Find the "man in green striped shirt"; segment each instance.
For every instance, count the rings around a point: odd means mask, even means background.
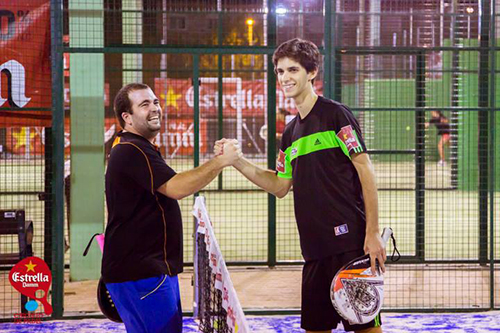
[[[320,53],[314,43],[296,38],[281,44],[272,57],[279,83],[286,97],[294,100],[298,113],[285,127],[279,152],[276,171],[264,170],[242,157],[233,166],[252,182],[280,198],[284,197],[293,186],[295,214],[299,232],[302,254],[305,260],[302,283],[301,327],[308,332],[330,332],[342,321],[346,331],[365,332],[382,332],[380,318],[364,325],[351,325],[336,312],[330,300],[330,285],[336,272],[349,261],[366,253],[370,253],[372,269],[375,273],[375,261],[379,260],[383,272],[386,256],[378,226],[378,198],[373,167],[366,150],[358,123],[350,110],[344,105],[317,95],[314,90],[313,84],[319,69]],[[215,146],[217,155],[219,146],[227,140],[223,139]]]

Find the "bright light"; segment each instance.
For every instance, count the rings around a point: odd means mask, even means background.
[[[250,26],[252,26],[254,24],[254,20],[251,18],[250,18],[246,20],[246,24]]]
[[[277,7],[279,8],[276,8],[276,14],[281,15],[286,14],[287,12],[286,8],[281,7]]]
[[[474,12],[474,8],[472,7],[468,7],[467,6],[466,11],[468,14],[472,14]]]

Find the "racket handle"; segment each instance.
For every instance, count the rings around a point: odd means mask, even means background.
[[[381,236],[385,246],[387,242],[393,233],[392,229],[389,227],[387,227],[383,229],[382,236]]]

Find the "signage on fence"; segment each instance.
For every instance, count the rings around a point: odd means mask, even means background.
[[[159,98],[164,114],[164,124],[156,142],[169,157],[179,156],[192,156],[194,151],[194,90],[190,80],[172,79],[155,79],[154,91]],[[224,81],[222,98],[223,98],[224,133],[225,137],[236,137],[237,126],[243,126],[246,135],[256,135],[250,132],[253,120],[260,124],[264,123],[267,106],[265,85],[263,81],[245,81],[234,77],[230,81]],[[2,114],[0,109],[0,127],[7,127],[4,133],[1,133],[0,142],[5,142],[4,151],[9,154],[31,156],[44,155],[44,126],[51,126],[39,120],[30,119],[37,124],[32,125],[26,115],[32,115],[28,113],[17,114],[6,120],[2,118]],[[208,133],[216,133],[218,110],[218,103],[217,80],[203,83],[200,89],[200,152],[205,153],[210,151],[216,138],[215,134],[209,137]],[[291,99],[286,99],[281,90],[277,88],[277,109],[286,109],[292,115],[296,114],[296,110]],[[105,118],[105,131],[116,128],[116,120],[112,118]],[[68,130],[65,133],[65,140],[66,154],[69,154],[70,134]],[[109,106],[109,85],[105,83],[105,106]],[[70,107],[69,87],[65,92],[65,106]],[[66,119],[65,128],[69,130],[69,119]],[[319,84],[316,88],[319,94],[322,88]],[[242,120],[239,124],[235,122],[238,117]],[[255,145],[255,141],[249,140]],[[212,123],[209,128],[210,119]]]
[[[41,303],[45,315],[51,315],[53,311],[52,307],[48,301],[49,291],[51,286],[52,278],[51,272],[47,264],[40,258],[32,256],[24,259],[17,263],[11,270],[9,274],[9,280],[12,286],[19,292],[30,299],[24,306],[27,313],[14,314],[15,322],[38,322],[41,318],[41,313],[35,313]]]
[[[169,157],[179,156],[180,155],[187,156],[192,156],[194,152],[195,141],[194,140],[194,123],[192,119],[184,119],[179,118],[175,119],[171,119],[167,120],[167,130],[161,132],[162,140],[157,140],[157,144],[165,147]],[[202,120],[200,123],[200,152],[204,154],[207,150],[207,130],[206,121]],[[212,147],[208,148],[212,150]]]
[[[4,0],[0,6],[0,47],[1,51],[0,56],[0,127],[11,126],[48,126],[51,122],[51,111],[44,111],[39,108],[51,108],[51,93],[50,26],[50,2],[46,0],[34,0],[21,2],[17,0]]]
[[[223,115],[227,117],[235,116],[239,111],[243,117],[264,116],[267,109],[267,89],[265,80],[257,80],[251,81],[238,78],[225,78],[223,82],[223,93],[222,97]],[[169,79],[156,78],[154,90],[159,98],[162,106],[170,114],[174,114],[178,116],[188,116],[193,114],[194,100],[194,89],[191,80]],[[216,78],[202,78],[199,90],[200,92],[199,99],[200,113],[201,117],[216,116],[218,111],[218,84]],[[296,112],[294,102],[290,99],[285,97],[281,89],[277,86],[276,105],[276,109],[285,109],[294,115]],[[322,86],[321,82],[316,82],[315,87],[317,93],[322,93]]]
[[[5,141],[4,152],[14,155],[23,155],[29,158],[32,156],[43,156],[45,151],[45,127],[10,127],[5,130]],[[105,143],[115,134],[117,126],[114,118],[105,118],[104,141]],[[69,118],[65,118],[65,136],[64,140],[65,154],[69,156],[70,150]]]

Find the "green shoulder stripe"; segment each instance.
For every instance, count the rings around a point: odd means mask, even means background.
[[[337,148],[341,148],[345,155],[351,158],[344,143],[339,139],[334,131],[325,131],[312,134],[308,136],[303,137],[293,142],[291,146],[284,152],[289,157],[291,161],[300,156],[306,155],[318,151],[328,149]]]
[[[285,151],[283,156],[279,156],[278,163],[281,167],[277,168],[279,177],[290,179],[292,178],[292,167],[291,162],[298,157],[322,150],[336,148],[340,148],[345,155],[351,160],[351,157],[345,144],[337,135],[335,131],[324,131],[305,136],[293,142]],[[363,152],[360,144],[359,147],[354,149],[357,152]],[[355,134],[357,139],[356,132]]]

